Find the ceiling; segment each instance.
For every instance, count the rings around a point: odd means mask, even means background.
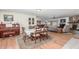
[[[68,16],[79,15],[79,9],[1,9],[0,11],[7,11],[20,12],[28,14],[26,13],[31,14],[32,14],[37,16],[46,18],[59,17],[64,17]]]

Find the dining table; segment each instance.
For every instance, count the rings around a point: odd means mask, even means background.
[[[30,37],[33,32],[34,34],[35,30],[36,29],[27,29],[29,30],[25,30],[25,33]]]

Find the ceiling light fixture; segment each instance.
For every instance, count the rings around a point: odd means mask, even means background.
[[[36,11],[41,11],[41,9],[36,9]]]

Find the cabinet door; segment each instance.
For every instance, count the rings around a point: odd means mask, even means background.
[[[33,25],[35,21],[33,17],[32,19],[32,23]]]
[[[35,19],[33,18],[29,18],[28,21],[29,25],[34,25],[35,21]]]
[[[28,19],[28,24],[31,25],[31,18]]]

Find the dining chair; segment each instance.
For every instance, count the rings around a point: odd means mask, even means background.
[[[25,33],[25,27],[22,27],[22,33]]]
[[[47,28],[42,28],[41,31],[40,36],[41,34],[41,37],[43,40],[48,39],[48,32]]]
[[[36,44],[36,40],[40,39],[41,42],[40,35],[40,33],[36,31],[36,32],[31,34],[31,40],[34,40]]]

